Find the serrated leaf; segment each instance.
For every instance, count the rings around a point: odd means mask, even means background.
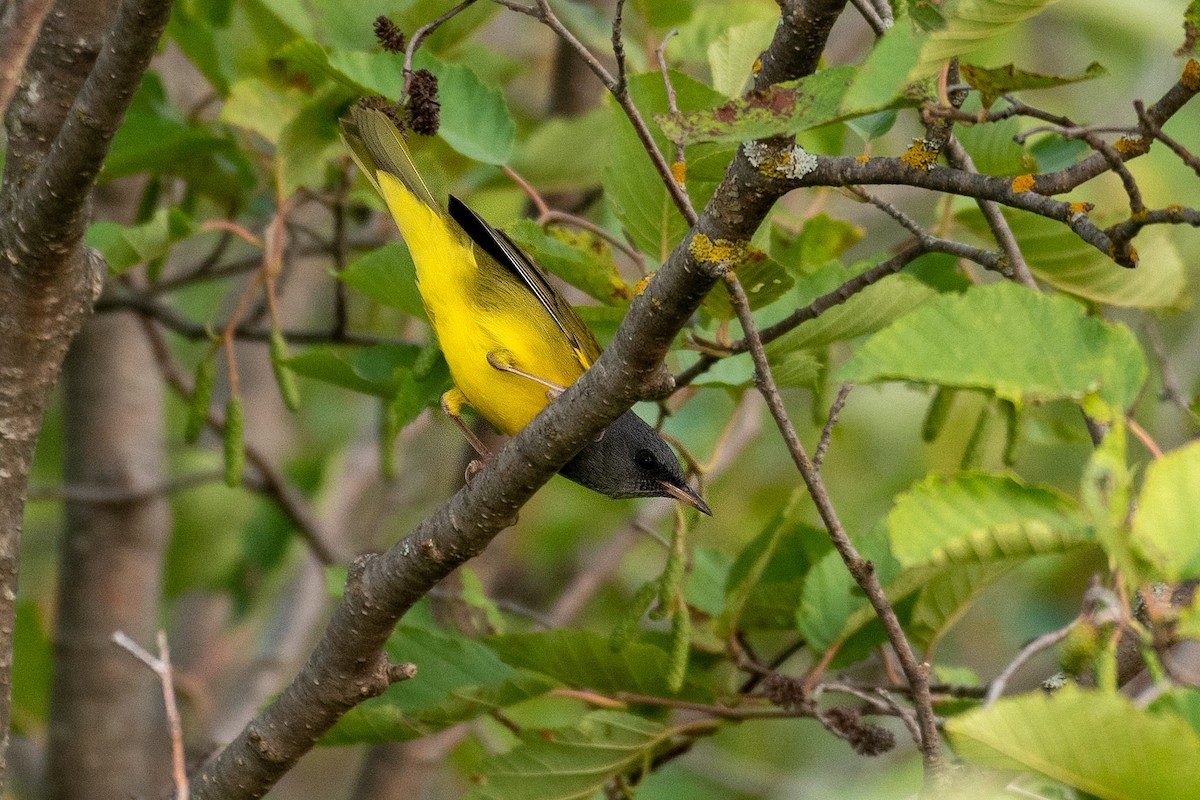
[[[848,300],[827,310],[814,319],[806,321],[768,345],[766,349],[769,358],[776,358],[797,349],[814,349],[838,341],[843,341],[876,332],[937,296],[937,292],[921,282],[907,275],[898,274],[883,279],[854,295]]]
[[[770,252],[773,257],[785,265],[794,276],[806,279],[802,285],[806,290],[805,299],[810,300],[817,295],[835,287],[837,278],[832,278],[819,286],[807,290],[813,273],[824,268],[832,261],[838,259],[853,245],[865,237],[865,229],[851,222],[819,213],[803,221],[803,226],[797,234],[779,225],[773,225],[770,232]]]
[[[438,136],[458,152],[477,161],[489,164],[505,164],[514,149],[516,126],[501,92],[488,86],[468,67],[462,64],[444,63],[421,51],[413,66],[428,69],[437,76],[441,115]]]
[[[754,62],[770,42],[779,21],[772,19],[763,19],[732,26],[710,43],[707,49],[707,60],[711,71],[713,88],[730,98],[738,96],[751,76]]]
[[[917,29],[908,19],[901,17],[883,36],[877,39],[872,50],[855,77],[842,102],[841,109],[845,115],[857,115],[867,111],[878,111],[898,103],[905,104],[900,98],[909,82],[907,77],[918,59],[919,52],[926,35]]]
[[[805,574],[813,564],[832,548],[826,533],[811,526],[788,518],[798,508],[799,500],[794,497],[786,508],[764,531],[741,550],[729,570],[725,586],[727,606],[737,612],[730,620],[730,626],[742,630],[765,629],[793,629]]]
[[[973,287],[960,295],[939,295],[868,339],[838,372],[837,380],[863,383],[884,380],[906,380],[988,390],[1018,406],[1027,400],[1098,398],[1094,414],[1114,416],[1129,408],[1146,377],[1145,359],[1137,340],[1126,327],[1086,316],[1084,308],[1070,298],[1045,295],[1007,281],[991,285]]]
[[[1200,784],[1200,739],[1184,720],[1170,713],[1155,714],[1140,709],[1123,696],[1067,686],[1050,695],[1036,693],[1000,700],[989,708],[972,711],[949,720],[945,728],[958,754],[967,760],[998,768],[1036,771],[1106,800],[1184,800],[1195,796],[1195,787]]]
[[[1136,507],[1132,528],[1132,543],[1160,570],[1162,579],[1175,582],[1200,576],[1200,460],[1200,442],[1192,442],[1176,449],[1149,464]]]
[[[522,743],[507,753],[490,757],[482,764],[469,797],[478,800],[510,800],[517,797],[527,800],[585,800],[594,796],[613,778],[650,759],[656,749],[671,733],[670,729],[631,714],[613,711],[599,711],[589,714],[574,727],[540,732],[527,736]]]
[[[321,90],[304,104],[296,115],[281,130],[275,154],[275,167],[276,179],[284,197],[289,197],[301,186],[320,187],[324,182],[331,156],[342,147],[338,134],[338,119],[352,101],[352,95],[344,88],[331,85]]]
[[[626,229],[636,247],[658,262],[662,263],[689,228],[669,195],[660,176],[647,157],[646,152],[623,110],[610,104],[610,148],[602,175],[605,197]],[[733,149],[698,146],[688,150],[688,189],[694,205],[698,208],[703,206],[716,187],[704,169],[704,161],[714,161],[716,166],[707,172],[723,172],[733,156]],[[644,117],[668,108],[662,75],[657,72],[629,76],[629,94]],[[676,93],[678,107],[684,110],[703,108],[721,100],[721,96],[705,85],[682,73],[670,71],[670,78]],[[671,143],[652,125],[652,132],[660,150],[665,153],[671,152]],[[698,175],[705,178],[702,184],[697,183]]]
[[[984,108],[988,109],[1004,94],[1015,91],[1051,88],[1099,78],[1107,74],[1103,66],[1097,62],[1093,62],[1081,73],[1065,76],[1042,74],[1019,69],[1011,63],[995,68],[987,68],[965,63],[960,65],[960,73],[965,81],[980,92],[981,101]]]
[[[621,691],[654,696],[674,696],[666,679],[669,661],[668,652],[656,646],[633,641],[614,653],[606,637],[584,630],[561,629],[548,632],[512,634],[490,638],[487,643],[509,664],[522,667],[550,676],[573,688],[587,688],[606,693]],[[687,681],[678,696],[698,699],[711,696],[711,690]]]
[[[548,232],[532,220],[524,219],[507,228],[507,233],[544,268],[603,303],[622,307],[627,306],[634,291],[620,276],[608,243],[585,231],[574,232],[556,228]]]
[[[823,652],[844,640],[874,615],[860,588],[848,571],[839,553],[830,551],[818,560],[805,576],[801,603],[796,615],[798,629],[814,652]],[[890,553],[886,528],[881,522],[863,536],[854,538],[861,557],[871,561],[881,583],[886,586],[890,585],[900,571],[900,565]],[[862,614],[862,621],[850,624],[858,614]]]
[[[1138,236],[1137,245],[1141,258],[1137,271],[1117,267],[1107,256],[1086,243],[1061,223],[1032,214],[1005,210],[1005,216],[1034,275],[1058,289],[1086,299],[1111,305],[1136,308],[1166,308],[1178,304],[1187,287],[1187,278],[1182,259],[1169,233],[1161,227],[1149,227]],[[978,208],[970,208],[956,214],[956,218],[981,236],[991,236]]]
[[[1033,157],[1013,139],[1019,132],[1020,124],[1016,117],[992,123],[956,127],[956,136],[967,151],[979,172],[991,175],[1015,175],[1031,173],[1038,169]],[[1053,223],[1061,228],[1066,228],[1060,223]]]
[[[656,113],[654,119],[669,139],[685,143],[708,142],[737,143],[786,134],[795,134],[840,119],[842,101],[857,72],[853,67],[839,66],[826,69],[807,77],[774,85],[764,90],[755,90],[738,99],[728,101],[717,107],[690,111],[681,109],[679,114]],[[869,108],[862,111],[876,111],[880,108]]]
[[[375,301],[422,319],[427,319],[425,308],[417,287],[415,267],[407,247],[402,242],[390,242],[356,258],[337,276],[342,282]]]
[[[552,687],[546,681],[522,674],[503,662],[486,646],[463,637],[403,625],[390,637],[387,648],[390,657],[397,662],[410,662],[416,665],[417,673],[412,679],[392,686],[381,696],[367,701],[348,711],[321,740],[322,745],[339,745],[401,741],[420,737],[501,706],[521,701],[545,692]]]
[[[111,222],[103,221],[89,225],[86,236],[87,245],[96,249],[104,256],[111,274],[121,274],[134,266],[164,257],[174,244],[187,238],[192,232],[192,220],[178,209],[158,208],[150,219],[142,224],[126,226]]]
[[[992,561],[987,563],[959,565],[939,572],[922,585],[918,592],[911,616],[906,628],[912,642],[923,650],[930,650],[945,632],[966,613],[973,601],[986,589],[1025,562],[1023,558]]]
[[[412,368],[422,349],[414,345],[381,344],[354,351],[347,357],[331,346],[318,347],[288,359],[285,364],[298,374],[358,392],[389,400],[395,397],[402,384],[413,381]]]
[[[251,167],[232,136],[216,127],[187,119],[183,113],[169,103],[161,78],[156,73],[147,72],[109,148],[99,180],[103,182],[139,173],[177,176],[186,180],[193,189],[222,198],[238,195],[253,182]]]
[[[1066,496],[1048,487],[1025,485],[1013,476],[976,473],[962,473],[949,478],[932,475],[898,497],[886,520],[892,553],[905,568],[959,564],[979,564],[1012,558],[1064,551],[1093,540],[1081,509]]]
[[[1016,25],[1036,15],[1057,0],[959,0],[942,8],[945,26],[931,33],[921,49],[920,59],[909,75],[914,79],[935,74],[945,61],[971,53],[982,44],[1003,34]]]
[[[571,117],[554,117],[542,123],[519,144],[512,160],[513,169],[542,192],[585,189],[600,183],[604,165],[603,158],[580,158],[578,152],[579,142],[584,141],[599,154],[608,150],[613,119],[608,109],[596,108],[586,113]]]
[[[794,279],[783,266],[773,259],[760,252],[755,253],[760,257],[739,265],[735,271],[744,289],[751,310],[756,310],[766,306],[784,296],[794,285]],[[718,319],[731,319],[736,316],[731,304],[727,290],[724,285],[717,285],[704,300],[704,309]]]

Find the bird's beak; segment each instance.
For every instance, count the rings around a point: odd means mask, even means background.
[[[704,500],[688,485],[678,486],[669,482],[664,480],[659,482],[664,490],[671,496],[683,503],[696,509],[705,515],[712,516],[712,512]]]

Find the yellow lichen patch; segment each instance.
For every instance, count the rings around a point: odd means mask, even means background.
[[[869,161],[869,157],[866,155],[858,155],[855,160],[859,163],[866,163]]]
[[[922,137],[913,140],[912,144],[905,153],[900,156],[900,160],[912,168],[928,171],[936,162],[938,155],[938,151],[930,147],[926,139]]]
[[[1086,202],[1072,202],[1070,205],[1070,211],[1074,214],[1085,214],[1090,212],[1094,208],[1094,204]]]
[[[752,72],[756,74],[760,72],[763,66],[761,58],[756,58],[752,66]]]
[[[1172,222],[1177,222],[1182,219],[1183,207],[1177,204],[1170,204],[1165,207],[1165,210],[1168,220]]]
[[[673,177],[677,184],[683,185],[686,179],[687,166],[685,161],[677,161],[671,164],[671,172]]]
[[[650,274],[638,281],[634,287],[634,294],[637,296],[641,296],[649,285],[650,281],[654,275],[654,273],[650,273]]]
[[[1140,137],[1134,137],[1122,136],[1114,142],[1113,146],[1117,151],[1123,155],[1129,155],[1144,152],[1147,148],[1147,143]]]
[[[695,233],[689,245],[689,249],[693,257],[699,262],[718,263],[734,267],[746,259],[750,249],[747,242],[722,239],[713,240],[702,233]]]
[[[1013,178],[1011,186],[1014,193],[1020,193],[1027,192],[1033,189],[1036,180],[1033,174],[1025,174]]]
[[[1180,82],[1184,87],[1193,92],[1200,91],[1200,62],[1194,59],[1189,59],[1180,78]]]

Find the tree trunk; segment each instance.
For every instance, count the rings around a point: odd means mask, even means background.
[[[167,738],[160,685],[154,673],[112,642],[111,635],[120,629],[152,651],[162,579],[161,573],[170,522],[167,499],[158,495],[132,502],[94,503],[68,502],[64,535],[61,546],[48,771],[50,797],[68,800],[156,796],[166,780]],[[161,481],[164,475],[162,383],[137,319],[129,315],[112,314],[89,319],[67,355],[64,373],[67,484],[111,490],[116,496]]]

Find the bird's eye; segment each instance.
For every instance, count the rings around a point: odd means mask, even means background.
[[[635,455],[635,462],[637,466],[643,469],[651,469],[658,464],[656,457],[649,450],[641,449]]]

